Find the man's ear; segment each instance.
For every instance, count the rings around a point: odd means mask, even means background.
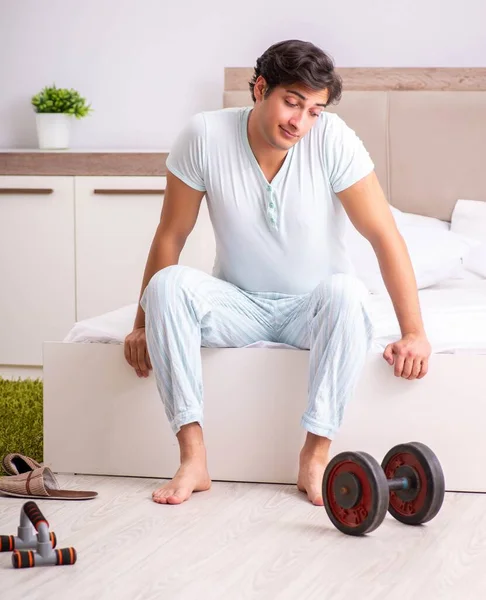
[[[263,78],[262,78],[259,84],[261,87],[262,85],[261,90],[262,97],[264,97],[268,87],[267,84]]]

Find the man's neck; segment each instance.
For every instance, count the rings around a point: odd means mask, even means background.
[[[252,108],[249,117],[247,131],[249,144],[256,159],[267,179],[271,181],[282,165],[286,157],[288,150],[279,150],[270,145],[260,134],[257,128],[254,111]]]

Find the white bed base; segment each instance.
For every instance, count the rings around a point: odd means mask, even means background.
[[[178,441],[170,429],[157,391],[153,374],[140,380],[124,358],[122,345],[48,342],[44,344],[44,462],[56,472],[171,478],[179,465]],[[409,381],[393,376],[393,370],[379,354],[371,353],[356,392],[346,411],[343,425],[332,446],[332,454],[345,450],[362,450],[371,454],[380,462],[388,450],[397,443],[420,440],[436,452],[443,467],[448,491],[486,492],[486,377],[486,355],[431,355],[429,374],[422,380]],[[299,421],[306,404],[308,351],[268,348],[212,349],[202,350],[205,399],[205,435],[210,473],[214,480],[295,484],[297,476],[299,451],[306,435]]]

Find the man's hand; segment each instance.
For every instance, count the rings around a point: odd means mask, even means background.
[[[146,342],[146,338],[145,327],[141,327],[133,330],[125,339],[124,350],[125,357],[129,365],[133,367],[139,377],[147,377],[152,368]]]
[[[405,378],[410,380],[423,378],[427,374],[428,368],[428,362],[431,351],[431,346],[424,334],[405,334],[400,341],[389,344],[386,348],[383,355],[386,361],[391,365],[395,365],[394,372],[395,376]]]

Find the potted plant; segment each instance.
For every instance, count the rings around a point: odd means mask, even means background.
[[[91,105],[87,105],[85,99],[74,89],[57,88],[53,85],[44,87],[40,92],[32,97],[31,101],[36,113],[36,122],[39,147],[43,149],[67,149],[69,145],[70,130],[73,117],[80,119],[92,113]]]

